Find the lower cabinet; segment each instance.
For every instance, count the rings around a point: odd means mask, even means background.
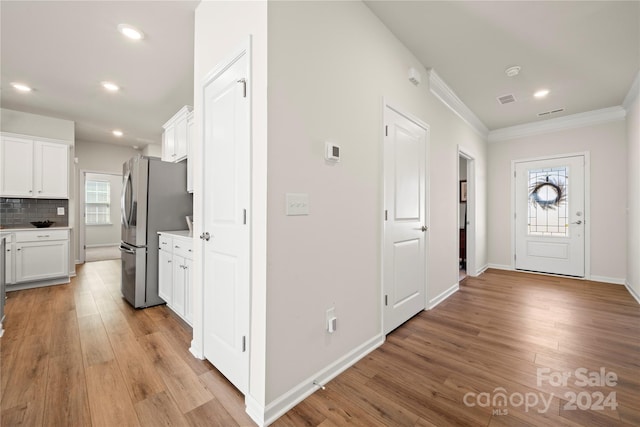
[[[179,231],[177,232],[159,232],[159,296],[165,300],[169,308],[191,325],[193,308],[191,284],[192,256],[192,238],[188,236],[188,232]]]
[[[13,231],[5,249],[5,278],[9,290],[16,289],[24,289],[30,287],[64,283],[69,282],[69,229],[47,229],[44,230]]]

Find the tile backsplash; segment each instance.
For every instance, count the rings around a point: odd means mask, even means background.
[[[52,199],[12,198],[0,198],[0,226],[6,228],[33,227],[29,222],[49,220],[55,222],[54,226],[68,226],[68,200]],[[59,207],[64,208],[64,215],[58,215],[57,211]]]

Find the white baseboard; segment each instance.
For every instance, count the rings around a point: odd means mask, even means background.
[[[454,293],[458,291],[459,289],[459,283],[456,283],[448,289],[441,293],[437,296],[429,301],[427,309],[430,310],[434,308]]]
[[[487,268],[502,270],[514,271],[513,267],[510,265],[495,264],[489,263],[488,265],[487,263]]]
[[[275,421],[289,410],[313,393],[318,390],[318,386],[314,385],[314,381],[324,385],[381,345],[384,343],[385,336],[381,334],[375,336],[324,369],[309,377],[264,407],[249,395],[245,396],[246,411],[251,418],[261,427],[267,426]]]
[[[489,264],[485,264],[485,265],[478,270],[477,269],[476,276],[482,275],[489,267]]]
[[[640,295],[632,288],[631,284],[627,281],[626,280],[624,285],[629,292],[640,305]]]
[[[612,284],[625,285],[626,280],[623,278],[614,278],[603,276],[591,275],[590,279],[588,280],[599,282],[608,283]]]
[[[195,344],[195,340],[191,340],[191,345],[189,349],[190,353],[196,358],[200,360],[205,360],[204,355],[202,349],[201,349]]]

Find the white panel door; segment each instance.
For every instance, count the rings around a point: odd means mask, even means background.
[[[385,335],[425,308],[426,295],[426,154],[427,130],[387,106],[385,112],[384,169],[384,191],[385,209],[383,271],[384,309],[383,314]]]
[[[515,268],[521,270],[585,277],[585,158],[581,155],[576,156],[515,163],[515,252]]]
[[[243,393],[247,393],[249,364],[248,355],[250,299],[250,229],[248,223],[250,196],[250,159],[248,77],[248,63],[246,51],[224,71],[210,79],[204,86],[204,115],[203,222],[204,256],[203,269],[204,311],[204,356]]]

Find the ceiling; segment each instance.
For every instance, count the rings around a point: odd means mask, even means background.
[[[633,1],[366,1],[367,5],[394,34],[413,52],[426,68],[432,68],[490,130],[542,120],[536,114],[561,108],[566,111],[544,117],[549,118],[621,105],[640,68],[640,2]],[[514,64],[522,67],[520,75],[509,78],[504,71]],[[496,97],[513,94],[517,102],[501,105]],[[534,99],[533,92],[543,88],[551,91],[545,99]]]
[[[162,125],[182,107],[193,103],[193,46],[194,12],[198,1],[2,1],[0,5],[1,65],[1,89],[0,105],[5,108],[76,121],[76,140],[139,146],[161,143]],[[126,38],[117,31],[117,26],[122,23],[133,25],[145,33],[144,39],[136,42]],[[35,89],[29,93],[19,93],[10,86],[10,81],[27,83]],[[111,81],[122,87],[118,93],[109,93],[100,86],[101,81]],[[120,138],[114,137],[110,132],[118,128],[125,134]]]
[[[564,112],[545,116],[549,118],[621,105],[640,67],[640,2],[636,1],[561,1],[497,1],[365,1],[367,5],[427,68],[433,68],[490,130],[542,120],[536,113],[564,108]],[[194,11],[199,1],[2,1],[0,5],[1,43],[1,78],[0,105],[5,108],[76,121],[76,140],[140,146],[160,143],[163,124],[181,107],[193,104],[193,39]],[[133,25],[145,32],[145,39],[136,42],[126,39],[115,29],[120,22]],[[119,93],[106,93],[99,84],[107,79],[121,85]],[[27,83],[35,89],[30,93],[18,93],[9,84],[16,81]],[[522,66],[520,75],[509,78],[504,69],[514,65]],[[545,87],[551,91],[545,99],[534,99],[533,92]],[[496,97],[513,94],[517,102],[501,105]],[[117,128],[124,132],[124,137],[116,138],[110,132]]]

